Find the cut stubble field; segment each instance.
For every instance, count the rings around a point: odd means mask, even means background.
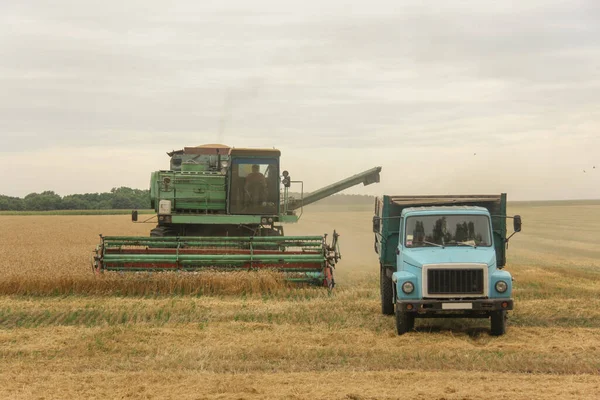
[[[90,265],[91,252],[99,240],[98,234],[147,235],[151,225],[132,224],[127,216],[0,216],[0,398],[177,398],[204,399],[315,398],[344,399],[431,398],[448,399],[507,398],[597,398],[600,388],[600,204],[539,203],[530,205],[514,203],[508,212],[523,215],[523,232],[512,239],[508,253],[508,268],[515,277],[515,310],[510,314],[508,334],[501,337],[489,337],[489,323],[484,320],[417,320],[416,332],[396,337],[393,317],[380,315],[377,259],[374,253],[370,210],[346,212],[325,207],[308,208],[298,225],[286,226],[286,234],[323,234],[335,228],[340,232],[343,258],[336,271],[338,286],[331,295],[321,288],[288,288],[275,273],[217,273],[182,275],[93,276]]]

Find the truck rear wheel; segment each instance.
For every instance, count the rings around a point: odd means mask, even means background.
[[[381,304],[382,314],[387,315],[394,315],[394,310],[393,287],[392,288],[393,283],[391,278],[386,275],[386,269],[382,266],[380,266],[380,282]]]
[[[490,315],[491,325],[491,335],[495,336],[499,336],[505,334],[506,330],[507,313],[506,310],[500,310],[498,311],[492,311]]]
[[[397,306],[395,311],[396,321],[396,326],[398,335],[402,335],[414,329],[415,317],[414,313],[407,312],[401,311],[401,307]]]

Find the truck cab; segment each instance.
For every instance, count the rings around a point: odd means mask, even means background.
[[[506,195],[494,196],[473,196],[469,198],[452,198],[445,196],[432,196],[424,198],[403,198],[386,196],[378,201],[374,218],[375,250],[380,256],[382,310],[384,314],[395,314],[398,333],[402,334],[413,329],[415,318],[438,317],[471,317],[490,318],[492,335],[502,335],[506,329],[506,312],[513,309],[512,290],[512,278],[509,272],[504,271],[506,241]],[[520,230],[520,216],[515,218],[515,230]]]

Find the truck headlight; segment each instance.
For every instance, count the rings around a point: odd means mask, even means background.
[[[507,283],[504,281],[498,281],[497,283],[496,281],[495,287],[496,291],[500,293],[503,293],[507,291],[508,287]]]
[[[405,294],[409,294],[413,292],[414,290],[414,286],[412,282],[407,281],[402,284],[402,290]]]

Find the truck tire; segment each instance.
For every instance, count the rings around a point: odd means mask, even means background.
[[[396,327],[398,335],[402,335],[414,329],[415,315],[414,313],[406,312],[402,311],[400,307],[396,307],[395,315],[396,319]]]
[[[380,269],[380,283],[381,305],[382,315],[394,315],[394,310],[393,287],[392,288],[393,283],[391,278],[387,276],[385,267],[381,266]]]
[[[490,315],[491,325],[491,335],[496,336],[500,336],[506,333],[506,328],[507,314],[506,310],[500,310],[498,311],[492,311]]]

